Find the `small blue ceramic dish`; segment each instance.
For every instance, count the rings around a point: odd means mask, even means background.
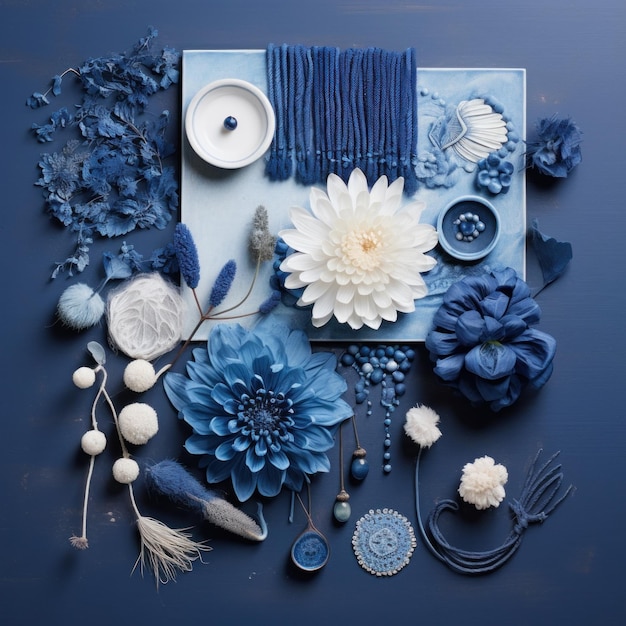
[[[490,202],[478,196],[466,195],[455,199],[444,208],[439,215],[437,224],[438,238],[441,246],[450,256],[463,261],[475,261],[483,258],[493,250],[497,243],[500,231],[500,221],[496,210]]]

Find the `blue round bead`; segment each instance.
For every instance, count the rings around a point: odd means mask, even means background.
[[[238,122],[236,118],[232,116],[229,116],[224,119],[224,128],[230,131],[234,130],[237,128]]]
[[[354,357],[351,353],[346,353],[342,355],[341,360],[342,365],[347,366],[353,365],[355,361]]]
[[[395,349],[393,346],[388,346],[387,348],[386,346],[385,352],[386,356],[390,357],[394,355]]]
[[[400,368],[399,366],[400,371],[405,373],[409,371],[411,367],[411,362],[407,359],[400,363]]]
[[[364,403],[366,399],[368,394],[363,391],[355,394],[355,402],[358,404]]]
[[[406,385],[403,383],[399,383],[395,385],[395,392],[397,396],[401,396],[405,394],[406,392]]]
[[[391,458],[391,453],[387,451],[388,452],[385,452],[383,456],[384,460],[390,460]]]
[[[382,369],[375,369],[371,374],[370,378],[371,382],[375,384],[379,383],[383,380],[384,374],[384,373]]]
[[[350,344],[347,349],[347,353],[353,355],[351,356],[355,356],[359,353],[359,349],[357,345],[353,344]]]
[[[391,445],[391,440],[389,439],[385,439],[383,444],[385,448],[389,448]]]
[[[379,348],[377,348],[375,353],[378,358],[383,358],[381,357],[385,356],[385,349],[381,347]]]
[[[406,355],[403,351],[399,350],[396,350],[393,355],[396,362],[400,363],[401,362],[406,359]]]
[[[392,468],[391,464],[385,464],[383,468],[383,471],[386,473],[390,473]]]
[[[402,382],[403,382],[405,378],[405,374],[399,369],[395,371],[394,371],[392,375],[393,380],[397,383]]]
[[[374,371],[374,367],[369,363],[364,363],[361,368],[362,373],[364,374],[368,374],[373,372]]]
[[[351,473],[352,477],[356,480],[363,480],[367,475],[369,471],[369,462],[363,457],[353,459],[351,466]]]
[[[415,357],[415,352],[413,349],[409,349],[405,351],[407,358],[412,361]]]
[[[391,420],[390,418],[386,418],[384,421],[384,425],[386,426],[390,426],[391,424]]]

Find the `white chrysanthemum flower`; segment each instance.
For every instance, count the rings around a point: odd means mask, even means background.
[[[441,432],[437,425],[440,419],[439,415],[432,409],[427,406],[419,404],[407,411],[404,427],[405,433],[416,443],[422,447],[431,447],[441,436]]]
[[[503,465],[495,463],[494,459],[488,456],[475,459],[473,463],[466,464],[463,469],[461,481],[458,492],[463,500],[473,505],[480,510],[492,507],[498,507],[505,497],[504,485],[508,479],[508,472]]]
[[[425,254],[437,244],[437,234],[434,226],[418,223],[425,204],[415,201],[401,208],[404,181],[401,177],[389,185],[386,176],[381,177],[369,191],[365,174],[356,168],[351,174],[347,185],[334,173],[327,178],[327,193],[314,186],[310,194],[311,213],[300,207],[291,208],[290,217],[295,228],[282,231],[278,234],[295,252],[284,260],[279,269],[289,274],[284,282],[287,289],[304,289],[298,302],[300,306],[312,305],[312,324],[320,328],[333,317],[355,329],[365,326],[378,330],[383,320],[395,323],[398,312],[409,313],[415,310],[414,301],[427,295],[427,287],[420,273],[432,269],[436,263],[435,259]]]

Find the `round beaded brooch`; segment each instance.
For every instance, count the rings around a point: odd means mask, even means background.
[[[371,510],[357,521],[352,540],[353,549],[360,566],[371,574],[378,576],[390,576],[397,573],[408,564],[416,545],[415,533],[411,524],[407,518],[393,509],[384,508]]]

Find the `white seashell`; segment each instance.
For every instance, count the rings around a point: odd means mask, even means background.
[[[431,141],[443,150],[450,148],[461,158],[472,163],[476,163],[483,158],[496,151],[506,144],[508,136],[506,122],[500,113],[496,113],[491,106],[480,98],[460,102],[454,111],[448,116],[437,121],[429,134]]]

